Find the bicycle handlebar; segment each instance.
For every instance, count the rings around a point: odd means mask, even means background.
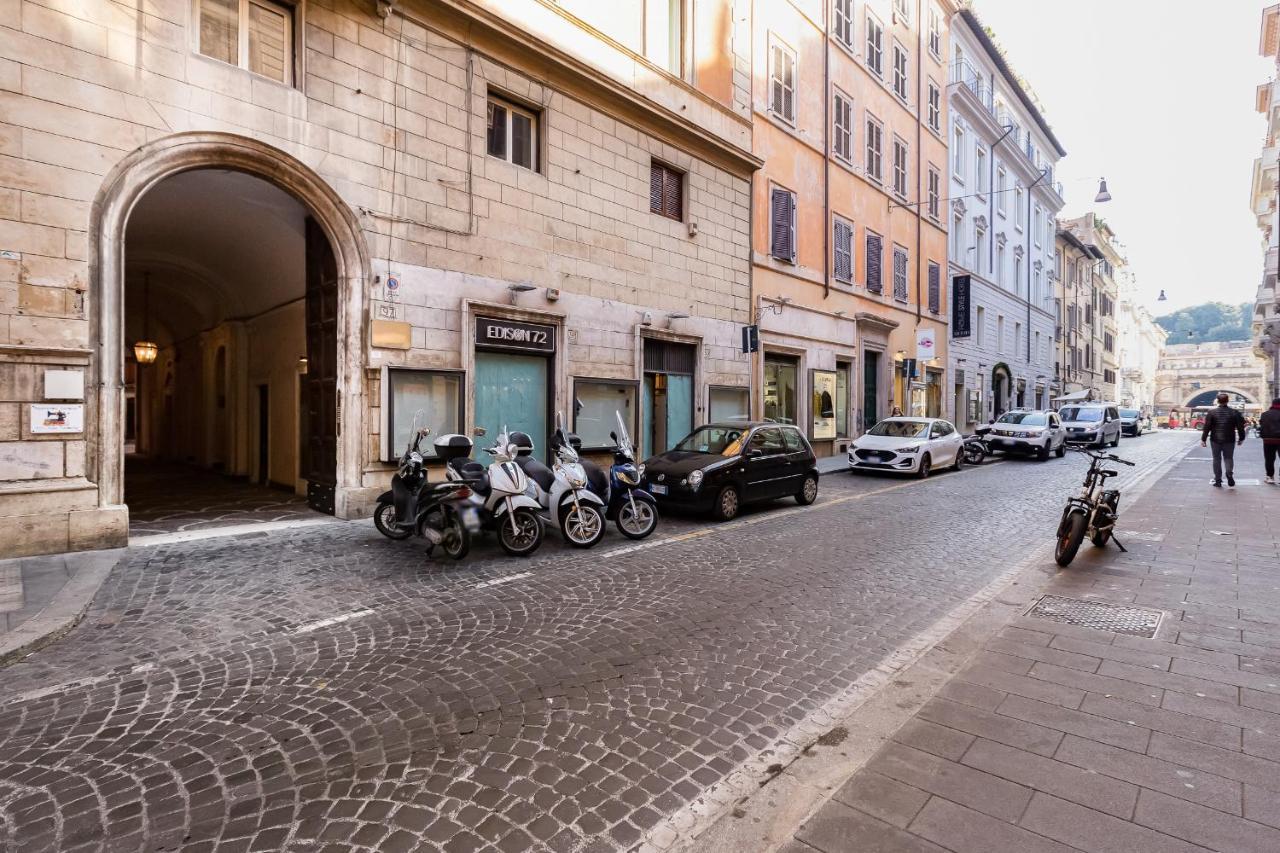
[[[1113,454],[1095,451],[1085,447],[1068,446],[1068,449],[1088,455],[1096,459],[1112,461],[1120,463],[1132,467],[1136,466],[1136,463],[1121,458]]]

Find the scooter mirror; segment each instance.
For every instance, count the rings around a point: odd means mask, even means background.
[[[618,442],[618,438],[616,432],[612,431],[609,433],[611,440],[612,440],[616,443]]]
[[[519,454],[520,449],[518,445],[512,443],[507,445],[506,450],[506,455],[514,460]]]
[[[482,437],[486,435],[486,429],[483,427],[475,427],[473,430],[473,435],[478,437]]]

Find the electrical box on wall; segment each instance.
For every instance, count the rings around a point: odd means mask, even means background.
[[[84,400],[84,372],[79,370],[44,370],[44,400]]]

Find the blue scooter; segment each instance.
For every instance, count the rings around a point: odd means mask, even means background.
[[[603,496],[607,506],[606,517],[613,520],[621,533],[628,538],[637,540],[646,538],[656,530],[658,519],[657,501],[644,487],[644,466],[636,462],[632,443],[621,415],[615,411],[619,431],[609,433],[615,444],[613,463],[610,470],[608,494]]]

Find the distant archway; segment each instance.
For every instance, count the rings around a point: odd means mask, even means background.
[[[1203,406],[1215,406],[1218,393],[1227,393],[1231,398],[1229,403],[1241,403],[1251,406],[1257,406],[1259,401],[1249,394],[1238,389],[1230,388],[1222,388],[1198,392],[1186,400],[1180,408],[1193,408]]]

